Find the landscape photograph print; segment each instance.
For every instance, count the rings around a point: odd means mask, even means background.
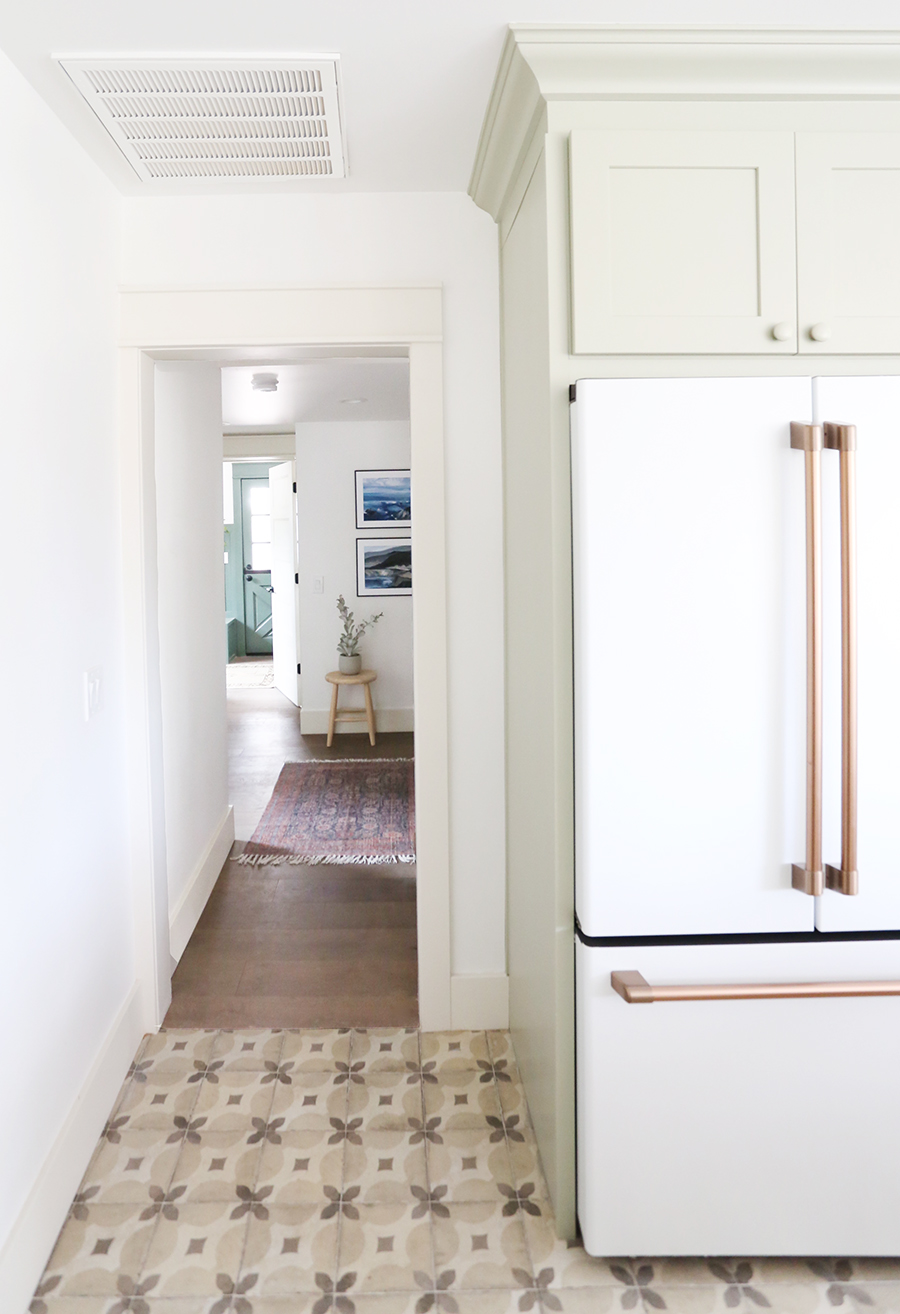
[[[411,492],[410,471],[406,469],[383,470],[359,470],[355,472],[356,488],[356,515],[357,529],[378,526],[389,526],[397,528],[411,528]]]
[[[357,539],[357,595],[363,597],[389,594],[394,595],[410,595],[412,590],[411,539],[383,538]]]

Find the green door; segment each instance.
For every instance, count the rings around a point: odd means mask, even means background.
[[[241,479],[244,623],[246,651],[247,655],[272,653],[271,518],[271,496],[267,477],[246,477]]]

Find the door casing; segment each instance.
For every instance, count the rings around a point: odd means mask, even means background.
[[[158,1028],[172,999],[160,701],[153,379],[156,359],[231,360],[264,348],[275,355],[297,348],[349,347],[409,357],[412,494],[417,510],[412,536],[416,575],[416,603],[413,622],[417,821],[417,912],[420,1024],[425,1030],[450,1027],[450,910],[447,650],[442,371],[442,296],[440,287],[121,291],[119,410],[129,795],[136,968],[145,1028]]]

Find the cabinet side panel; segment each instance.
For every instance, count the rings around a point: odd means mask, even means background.
[[[511,1027],[561,1235],[574,1231],[574,1100],[572,1060],[573,999],[571,926],[557,928],[558,859],[556,841],[557,756],[555,718],[554,574],[548,325],[546,160],[540,160],[502,252],[507,695],[507,774],[508,918]]]

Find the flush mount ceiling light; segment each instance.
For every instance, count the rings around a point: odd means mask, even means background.
[[[227,58],[178,56],[153,58],[61,57],[57,60],[142,180],[278,179],[316,176],[342,177],[346,174],[341,123],[338,57]]]
[[[262,392],[273,393],[277,391],[278,387],[278,376],[274,373],[263,372],[253,373],[251,380],[251,386],[253,390]]]
[[[341,404],[352,405],[357,405],[362,404],[368,399],[364,398],[346,398],[341,400]]]

